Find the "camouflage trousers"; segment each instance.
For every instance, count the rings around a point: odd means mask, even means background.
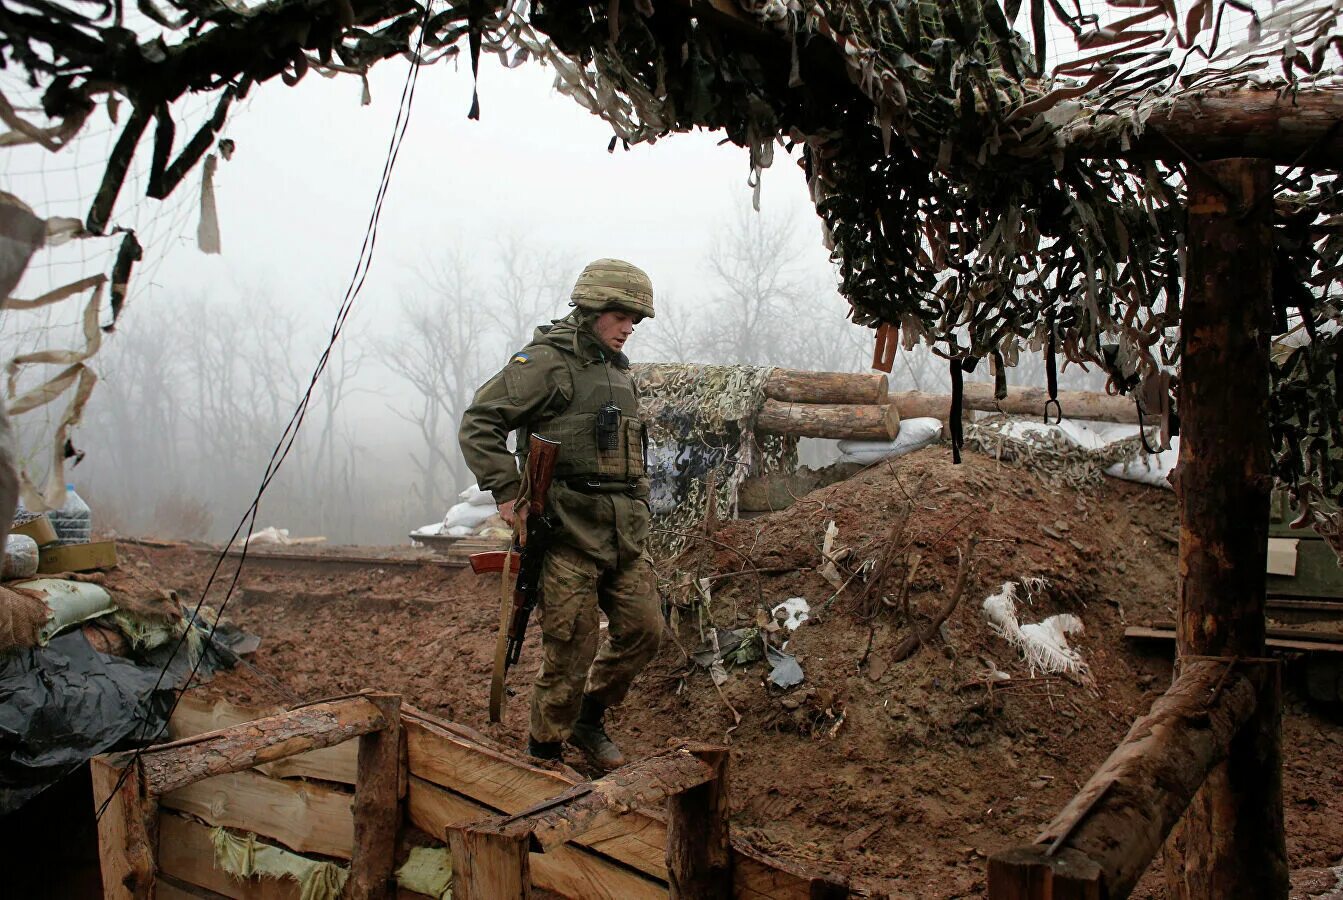
[[[531,737],[538,742],[561,741],[569,736],[585,692],[607,707],[621,704],[632,682],[657,652],[662,624],[651,562],[643,557],[620,569],[600,570],[595,562],[569,546],[555,543],[547,552],[543,566],[541,604],[542,664],[533,688],[530,718]],[[608,618],[607,640],[601,641],[599,612],[604,612]]]

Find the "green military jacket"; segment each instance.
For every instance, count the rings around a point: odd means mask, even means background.
[[[634,562],[645,551],[651,518],[643,454],[644,425],[639,417],[636,394],[624,355],[607,350],[590,330],[568,317],[537,329],[531,343],[479,389],[463,417],[459,431],[461,450],[481,489],[490,490],[498,504],[516,499],[521,483],[519,460],[524,464],[529,435],[534,433],[559,441],[561,447],[547,506],[558,527],[555,537],[593,559],[602,568],[619,568]],[[603,449],[596,438],[596,417],[600,407],[616,405],[621,413],[613,448]],[[517,456],[507,449],[508,435],[518,431]]]

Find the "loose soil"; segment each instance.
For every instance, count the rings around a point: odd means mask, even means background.
[[[1123,639],[1124,625],[1172,622],[1176,591],[1177,510],[1171,492],[1113,481],[1086,492],[1054,487],[1035,475],[973,454],[954,467],[945,449],[933,447],[812,493],[785,511],[726,524],[658,567],[677,625],[623,707],[609,714],[609,729],[630,755],[647,755],[683,738],[730,743],[734,833],[775,854],[850,875],[874,893],[925,898],[982,896],[988,853],[1031,841],[1170,683],[1170,644],[1134,646]],[[488,725],[486,709],[499,591],[498,579],[442,566],[409,551],[336,548],[322,552],[348,559],[335,565],[267,560],[247,564],[226,613],[263,642],[246,666],[195,689],[243,704],[293,703],[370,688],[400,692],[412,704],[519,747],[526,740],[527,694],[539,657],[534,634],[509,680],[513,693],[501,725]],[[1306,705],[1290,692],[1283,726],[1285,812],[1296,896],[1339,897],[1332,868],[1343,854],[1343,724],[1335,711]],[[813,616],[788,639],[807,679],[787,692],[769,685],[763,661],[732,669],[721,690],[686,657],[709,622],[687,606],[684,578],[733,574],[713,581],[709,616],[720,628],[755,625],[758,608],[804,596]],[[1048,583],[1017,606],[1023,623],[1066,611],[1081,618],[1086,631],[1072,639],[1090,670],[1085,677],[1040,677],[985,623],[980,606],[1004,581],[1041,577]],[[160,583],[199,595],[215,559],[199,548],[126,544],[122,563],[151,573]],[[960,602],[922,648],[898,663],[894,652],[916,627],[922,633],[953,590],[960,551],[972,536],[971,564]],[[884,578],[856,576],[839,592],[819,571],[825,527],[832,520],[850,554],[838,567],[842,580],[869,559]],[[898,600],[912,552],[921,556],[908,593],[913,622],[907,622]],[[1164,897],[1157,862],[1133,896]],[[219,604],[229,577],[211,588],[209,601]],[[349,556],[388,560],[351,564]]]

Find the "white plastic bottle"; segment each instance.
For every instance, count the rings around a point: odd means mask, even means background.
[[[59,509],[51,511],[48,516],[57,534],[59,544],[88,543],[91,539],[91,509],[76,492],[73,484],[67,484],[65,504]]]

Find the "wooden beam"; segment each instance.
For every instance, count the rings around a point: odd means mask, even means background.
[[[1275,89],[1218,91],[1198,96],[1185,96],[1149,117],[1143,133],[1124,148],[1102,118],[1100,127],[1083,123],[1068,129],[1066,152],[1091,157],[1161,158],[1184,163],[1186,155],[1205,160],[1227,157],[1254,157],[1279,165],[1308,164],[1336,168],[1343,165],[1343,130],[1333,126],[1343,118],[1343,93],[1329,87],[1280,96]]]
[[[502,818],[490,825],[501,833],[524,834],[529,837],[531,849],[543,852],[581,836],[595,823],[661,803],[675,794],[703,784],[715,776],[714,769],[689,749],[679,748],[671,752],[631,763],[596,780],[576,785],[556,797],[515,815]]]
[[[530,868],[533,886],[568,897],[581,897],[587,900],[666,900],[665,883],[572,842],[555,848],[543,854],[531,853]],[[407,816],[416,828],[430,835],[444,835],[449,827],[482,821],[498,814],[497,810],[485,806],[411,775],[408,795]]]
[[[1211,770],[1229,753],[1236,733],[1253,717],[1262,684],[1274,681],[1274,661],[1233,662],[1227,659],[1187,659],[1175,683],[1130,729],[1125,738],[1061,812],[1044,829],[1033,846],[995,854],[990,863],[990,900],[1057,897],[1066,884],[1067,896],[1117,898],[1127,896]]]
[[[669,896],[675,900],[729,900],[734,896],[732,867],[733,859],[729,828],[730,810],[728,777],[729,751],[723,747],[698,746],[693,751],[698,760],[709,769],[711,777],[698,785],[671,795],[667,800],[668,832],[666,856],[669,879]]]
[[[224,700],[210,700],[189,692],[181,697],[169,723],[169,732],[175,740],[197,735],[284,712],[281,707],[259,708],[236,705]],[[346,742],[258,766],[257,771],[273,777],[305,777],[354,785],[357,779],[357,742]]]
[[[1265,159],[1224,159],[1188,169],[1187,271],[1181,318],[1180,457],[1173,481],[1180,503],[1178,649],[1180,657],[1197,656],[1264,656],[1267,539],[1272,482],[1269,422],[1269,342],[1273,332],[1271,198],[1275,167]],[[1286,897],[1288,876],[1282,808],[1278,700],[1266,697],[1258,719],[1237,742],[1226,765],[1212,772],[1166,850],[1167,886],[1172,897],[1245,896]]]
[[[96,755],[90,761],[95,813],[98,813],[98,845],[104,897],[108,900],[153,900],[155,889],[157,833],[157,805],[147,792],[138,760],[130,753]]]
[[[209,777],[247,770],[259,765],[342,743],[350,739],[396,724],[395,716],[389,721],[374,703],[364,697],[353,697],[305,707],[183,739],[148,749],[141,756],[147,790],[154,795],[166,793]]]
[[[395,890],[393,872],[398,826],[401,820],[399,801],[402,795],[404,764],[400,718],[401,696],[387,693],[365,694],[367,702],[374,706],[385,724],[382,729],[366,733],[359,738],[358,773],[353,806],[353,848],[350,876],[345,892],[349,900],[386,900]]]
[[[1010,386],[1006,398],[1000,401],[994,398],[994,385],[986,383],[968,382],[964,384],[963,411],[1003,412],[1008,414],[1042,419],[1048,394],[1043,388]],[[1085,391],[1058,391],[1058,399],[1062,415],[1066,418],[1134,424],[1138,424],[1137,408],[1132,397],[1117,396]],[[933,417],[945,421],[950,418],[951,396],[918,391],[890,392],[889,401],[897,408],[900,418]],[[1148,423],[1155,422],[1155,417],[1148,416]]]
[[[794,403],[766,399],[756,419],[756,429],[760,432],[844,440],[892,440],[898,435],[900,414],[894,405],[830,405]]]
[[[454,900],[528,900],[531,896],[531,877],[529,867],[528,836],[524,833],[501,831],[478,825],[453,827],[448,830],[449,847],[453,861],[452,894]]]
[[[354,839],[350,794],[322,784],[268,778],[253,772],[240,772],[214,777],[179,789],[160,798],[163,807],[191,814],[210,824],[248,831],[270,838],[299,853],[312,853],[344,859],[351,858]]]

